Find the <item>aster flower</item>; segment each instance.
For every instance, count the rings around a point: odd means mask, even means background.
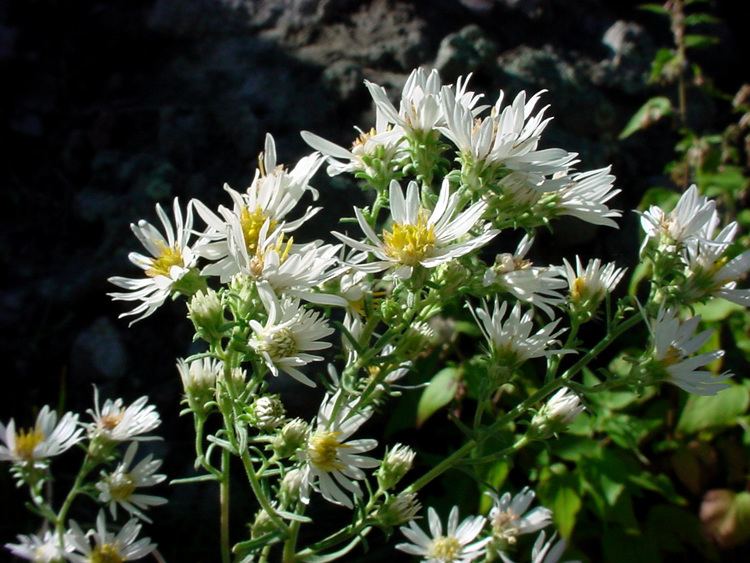
[[[646,234],[641,250],[642,253],[651,238],[656,241],[659,248],[667,249],[675,246],[679,247],[687,241],[697,236],[714,215],[715,203],[700,195],[696,186],[692,185],[689,189],[685,191],[672,211],[666,214],[659,206],[652,206],[645,212],[641,213],[641,225]]]
[[[561,388],[556,392],[532,419],[531,426],[537,434],[544,436],[563,430],[572,423],[579,414],[585,409],[579,396],[567,388]]]
[[[555,194],[557,203],[556,213],[560,215],[567,215],[575,217],[583,221],[597,225],[619,228],[618,224],[612,219],[621,217],[621,211],[611,209],[605,204],[622,190],[612,188],[616,177],[610,174],[611,166],[603,168],[569,175],[566,186]]]
[[[93,417],[93,423],[88,425],[88,431],[91,438],[101,438],[109,442],[120,442],[132,440],[149,440],[155,438],[142,435],[153,430],[161,424],[160,417],[154,405],[147,405],[148,397],[144,395],[126,407],[122,399],[106,399],[102,406],[99,405],[98,390],[95,386],[94,391],[94,410],[88,409],[87,412]]]
[[[351,151],[308,131],[301,131],[302,138],[309,146],[318,151],[327,158],[329,165],[327,169],[328,176],[335,176],[342,173],[348,173],[355,174],[361,171],[372,177],[376,176],[382,171],[372,168],[372,159],[376,157],[384,163],[390,163],[396,158],[401,148],[404,132],[400,127],[389,124],[381,109],[376,107],[376,127],[366,132],[358,129],[359,135],[352,144]]]
[[[150,495],[135,493],[138,488],[153,486],[166,480],[166,475],[156,473],[162,464],[162,460],[154,460],[151,454],[147,456],[136,465],[131,468],[138,446],[137,442],[132,442],[128,447],[122,461],[113,472],[109,473],[102,472],[101,479],[95,486],[99,492],[98,499],[101,504],[108,504],[112,518],[117,518],[117,506],[119,505],[133,516],[150,523],[152,521],[142,512],[150,507],[162,505],[167,502],[166,498]]]
[[[271,236],[277,229],[283,233],[292,232],[322,209],[309,207],[299,219],[286,221],[287,215],[293,210],[304,194],[309,190],[317,200],[317,192],[309,185],[309,181],[324,161],[317,152],[301,159],[290,173],[276,162],[276,148],[272,135],[266,135],[265,151],[259,159],[259,168],[250,187],[242,194],[225,185],[225,189],[232,200],[232,210],[220,205],[219,216],[198,200],[193,200],[197,212],[208,226],[208,231],[202,235],[208,242],[200,247],[200,255],[213,262],[203,268],[202,273],[208,276],[219,276],[221,283],[225,283],[235,274],[243,271],[247,273],[258,248],[261,231],[265,227],[267,236]]]
[[[612,291],[622,278],[626,270],[625,268],[617,268],[614,262],[602,266],[600,259],[590,260],[584,269],[580,257],[576,256],[576,269],[564,258],[564,274],[569,287],[570,303],[573,309],[585,319],[590,319],[593,315],[601,302],[605,299],[606,295]]]
[[[507,492],[498,497],[495,493],[490,492],[486,493],[493,499],[493,505],[488,517],[488,522],[492,530],[493,538],[498,541],[501,547],[516,543],[518,536],[533,533],[547,526],[552,523],[552,511],[541,506],[529,510],[536,494],[528,487],[524,487],[519,493],[514,496]]]
[[[75,521],[71,521],[70,543],[75,551],[66,555],[67,559],[74,563],[82,563],[121,562],[141,559],[156,549],[156,544],[151,543],[150,538],[136,539],[142,527],[135,518],[129,520],[116,534],[108,531],[104,511],[99,511],[96,523],[96,529],[84,534],[80,527]],[[93,548],[88,536],[94,539]]]
[[[81,440],[83,430],[78,427],[78,415],[68,412],[58,421],[58,414],[46,405],[38,413],[34,428],[16,430],[15,421],[11,419],[7,427],[0,422],[0,439],[5,444],[0,447],[0,461],[8,461],[18,464],[25,464],[42,465],[48,458],[56,456],[64,452]]]
[[[420,206],[417,182],[408,183],[406,198],[397,181],[393,180],[390,185],[390,202],[393,225],[382,232],[382,240],[376,235],[359,209],[354,209],[360,226],[367,238],[367,242],[360,242],[340,233],[332,232],[335,236],[356,250],[373,253],[377,261],[354,266],[363,271],[374,272],[391,269],[393,278],[410,279],[415,267],[432,268],[464,255],[482,246],[491,240],[498,232],[483,223],[480,228],[481,232],[478,236],[459,242],[479,221],[486,208],[486,203],[478,202],[457,215],[458,199],[457,194],[450,195],[449,181],[444,180],[435,208],[431,212]]]
[[[373,439],[348,440],[368,419],[373,412],[369,409],[357,408],[356,403],[342,403],[344,399],[340,392],[334,395],[326,395],[321,404],[314,429],[309,434],[305,448],[298,453],[304,463],[300,498],[305,504],[309,503],[311,487],[319,491],[327,501],[353,509],[351,494],[358,498],[362,496],[361,489],[357,481],[367,478],[362,469],[376,468],[381,462],[363,454],[377,447],[377,441]]]
[[[719,222],[718,212],[714,212],[711,218],[703,227],[695,238],[685,242],[686,278],[684,284],[686,298],[691,299],[700,299],[710,295],[724,298],[743,306],[750,306],[750,289],[737,289],[737,282],[746,276],[750,268],[750,251],[745,251],[732,259],[726,257],[726,251],[734,240],[738,229],[737,222],[732,222],[726,226],[717,234],[715,233]]]
[[[268,314],[266,324],[262,325],[256,320],[249,320],[253,333],[248,343],[262,358],[273,375],[277,376],[282,371],[308,386],[315,386],[314,382],[305,376],[298,368],[314,361],[322,360],[322,356],[312,355],[307,352],[322,350],[330,347],[332,343],[320,341],[334,332],[319,313],[302,308],[298,300],[290,298],[278,299],[266,282],[257,284],[258,292]]]
[[[494,265],[486,270],[483,277],[483,286],[498,286],[501,290],[509,293],[521,301],[537,307],[550,317],[554,318],[554,312],[550,306],[560,304],[565,299],[557,290],[567,286],[566,282],[560,278],[557,269],[546,267],[535,267],[526,257],[534,241],[534,236],[525,235],[520,242],[515,252],[499,254],[496,258]]]
[[[190,293],[202,284],[200,278],[193,280],[189,278],[198,274],[193,270],[198,258],[198,250],[204,241],[200,238],[196,243],[191,244],[193,217],[192,205],[188,203],[186,216],[184,219],[177,197],[173,204],[174,226],[160,205],[156,204],[156,211],[164,230],[164,234],[151,224],[143,219],[130,228],[151,256],[133,252],[129,254],[129,260],[144,271],[145,278],[110,277],[109,282],[129,291],[108,294],[116,301],[137,301],[142,302],[131,311],[121,314],[120,317],[138,315],[131,324],[150,315],[165,302],[168,297],[177,291],[184,290]]]
[[[484,527],[485,519],[481,516],[466,517],[459,525],[459,516],[458,507],[454,506],[450,512],[446,530],[443,535],[443,526],[437,513],[431,506],[428,510],[428,522],[431,536],[427,535],[414,521],[410,522],[408,527],[400,527],[401,531],[411,543],[398,543],[395,548],[410,554],[422,557],[424,562],[433,563],[468,563],[484,555],[486,545],[491,538],[475,540]]]
[[[515,367],[530,359],[540,357],[547,357],[569,353],[574,351],[563,349],[547,349],[565,329],[554,332],[561,319],[556,319],[532,335],[534,326],[532,310],[528,311],[522,315],[520,303],[516,303],[507,318],[505,318],[508,307],[507,301],[500,303],[496,297],[492,313],[488,308],[486,303],[472,311],[482,332],[499,364],[510,367]]]
[[[29,535],[18,535],[16,544],[8,543],[4,545],[13,555],[19,558],[37,563],[56,563],[60,561],[64,558],[66,553],[72,549],[69,542],[69,534],[67,531],[63,537],[64,549],[61,545],[60,538],[54,531],[46,530],[42,536],[33,534]]]
[[[652,362],[647,364],[647,370],[652,372],[657,378],[673,384],[690,393],[701,395],[713,395],[730,385],[726,381],[732,376],[728,372],[714,377],[710,371],[698,369],[723,356],[723,350],[718,350],[693,356],[710,338],[712,331],[708,330],[695,334],[701,319],[699,315],[681,322],[674,310],[662,308],[651,324],[651,332],[653,341]]]

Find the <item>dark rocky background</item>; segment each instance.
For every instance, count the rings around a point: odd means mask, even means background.
[[[24,426],[42,404],[64,402],[65,408],[82,410],[90,406],[93,382],[107,395],[132,400],[146,393],[159,405],[168,441],[149,446],[167,459],[164,468],[173,478],[190,473],[193,432],[188,419],[178,419],[180,387],[173,358],[188,354],[191,332],[181,306],[168,306],[131,329],[116,316],[126,309],[109,301],[107,277],[134,273],[125,256],[138,246],[127,225],[138,218],[154,219],[154,203],[198,197],[212,205],[222,200],[222,182],[241,188],[250,182],[265,131],[275,134],[281,161],[292,163],[307,151],[297,132],[304,128],[346,145],[354,136],[351,125],[370,126],[372,115],[364,77],[397,90],[415,65],[437,66],[446,82],[473,70],[475,88],[485,92],[549,89],[544,99],[555,118],[546,135],[546,144],[580,152],[585,170],[612,163],[622,191],[617,207],[631,209],[672,157],[673,138],[666,123],[624,143],[616,138],[629,116],[652,92],[645,80],[654,49],[672,42],[666,22],[623,1],[566,0],[429,0],[411,3],[392,0],[0,0],[0,127],[3,135],[0,156],[0,349],[3,365],[0,419],[14,417]],[[215,498],[208,486],[163,489],[173,502],[153,512],[157,524],[149,528],[167,560],[215,561]],[[701,59],[721,89],[732,94],[747,77],[748,36],[739,1],[715,1],[715,12],[725,23],[714,29],[722,41]],[[627,214],[619,233],[578,226],[540,245],[551,258],[571,252],[574,244],[619,261],[633,260],[636,236],[633,217]],[[0,472],[0,544],[34,528],[33,520],[19,510],[23,499],[4,470]],[[317,175],[327,207],[311,229],[329,230],[335,217],[361,199],[360,191]],[[692,121],[721,128],[728,111],[705,99],[696,99]],[[72,469],[62,460],[56,463],[62,476]],[[242,486],[235,505],[247,505]]]

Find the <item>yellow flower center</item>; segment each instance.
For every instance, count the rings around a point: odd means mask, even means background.
[[[343,464],[338,459],[338,453],[339,449],[349,447],[337,440],[341,432],[333,432],[321,431],[314,434],[310,439],[308,446],[308,454],[311,462],[319,469],[329,472],[343,468]]]
[[[120,553],[116,546],[109,544],[103,544],[105,545],[98,546],[90,553],[90,563],[123,563],[125,560]]]
[[[258,205],[255,210],[251,211],[244,206],[240,212],[240,224],[248,254],[255,254],[257,250],[259,237],[262,226],[269,218]],[[274,230],[277,224],[276,220],[270,219],[269,234]]]
[[[170,247],[162,242],[158,242],[157,245],[159,248],[159,255],[152,260],[151,267],[144,272],[150,277],[164,276],[169,277],[171,268],[174,266],[184,267],[184,263],[183,258],[179,249],[175,247]]]
[[[675,347],[670,345],[663,359],[662,360],[662,364],[667,367],[679,362],[683,356],[682,351]]]
[[[119,411],[106,414],[101,416],[99,423],[102,428],[110,431],[116,428],[122,420],[124,416],[124,411]]]
[[[365,132],[361,132],[359,136],[353,141],[352,146],[352,152],[359,148],[364,146],[370,138],[376,135],[376,131],[375,128],[371,128],[370,130]]]
[[[577,301],[582,299],[585,297],[586,287],[586,283],[585,279],[581,277],[577,277],[574,281],[570,292],[572,300]]]
[[[494,535],[502,538],[511,544],[515,543],[518,530],[512,523],[518,518],[514,513],[509,510],[504,511],[497,511],[492,520],[492,527]]]
[[[137,487],[136,483],[129,473],[118,472],[110,476],[109,481],[109,493],[113,500],[118,501],[124,501],[129,499]]]
[[[43,441],[45,437],[43,433],[40,429],[35,428],[26,430],[21,429],[16,436],[16,441],[15,452],[18,457],[27,461],[34,459],[34,451],[37,445],[38,445]]]
[[[436,238],[433,225],[428,224],[427,220],[421,213],[416,224],[406,224],[394,223],[390,231],[384,230],[383,237],[386,254],[402,264],[412,266],[419,264],[421,260],[427,257],[435,246]]]
[[[365,368],[368,374],[368,379],[373,380],[380,374],[381,370],[382,369],[378,366],[369,366]]]
[[[249,268],[252,275],[259,278],[262,275],[265,263],[265,253],[268,252],[275,251],[279,256],[279,260],[280,264],[285,262],[290,253],[293,242],[293,237],[289,237],[285,242],[283,234],[277,238],[277,240],[273,247],[264,252],[259,248],[257,248],[255,256],[251,259]]]
[[[263,351],[267,352],[272,359],[278,359],[288,357],[294,355],[298,350],[296,339],[292,330],[288,328],[281,328],[275,332],[267,339],[262,348]]]
[[[429,555],[430,557],[446,563],[455,561],[459,556],[462,550],[462,547],[458,539],[452,536],[441,536],[433,540]]]

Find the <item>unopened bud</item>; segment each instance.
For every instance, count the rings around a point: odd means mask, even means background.
[[[202,359],[187,363],[183,360],[178,360],[177,367],[180,375],[187,400],[190,407],[193,411],[199,414],[205,414],[206,410],[205,405],[213,399],[214,389],[218,375],[220,374],[223,368],[220,361],[209,358]]]
[[[304,420],[297,418],[286,423],[273,439],[272,446],[277,456],[281,458],[292,456],[296,451],[302,447],[306,440],[308,429],[308,425]]]
[[[283,478],[280,485],[280,501],[283,506],[290,506],[297,502],[302,484],[303,474],[302,470],[298,469],[291,469]]]
[[[263,431],[270,431],[278,427],[284,422],[285,416],[285,409],[282,401],[279,395],[269,395],[256,398],[252,404],[248,407],[248,421],[250,425]]]
[[[269,515],[263,508],[256,515],[255,519],[251,525],[251,538],[254,539],[275,531],[276,527]]]
[[[193,295],[188,305],[188,315],[195,327],[197,334],[205,340],[210,342],[221,338],[224,334],[222,328],[226,321],[224,317],[224,309],[219,296],[214,290],[208,288],[203,291],[199,291]]]
[[[416,493],[410,492],[402,492],[398,496],[392,497],[381,506],[376,515],[376,517],[380,526],[387,529],[404,524],[412,520],[418,515],[421,510],[421,505],[418,500]]]
[[[378,470],[377,475],[378,483],[382,490],[387,490],[394,488],[411,468],[416,454],[412,449],[401,444],[396,444],[391,450],[387,452]]]
[[[564,431],[584,409],[579,397],[567,388],[562,388],[556,392],[532,419],[530,430],[532,437],[540,439],[548,437],[558,432]]]

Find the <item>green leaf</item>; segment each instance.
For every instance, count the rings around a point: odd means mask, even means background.
[[[678,494],[675,489],[671,479],[666,474],[654,474],[644,470],[641,474],[630,474],[629,481],[640,488],[652,491],[661,495],[675,505],[687,505],[686,499]]]
[[[659,83],[663,81],[669,82],[675,78],[679,73],[679,57],[675,50],[667,48],[661,48],[656,53],[651,63],[649,78],[649,82],[654,83]]]
[[[669,15],[669,12],[663,5],[654,3],[643,4],[638,6],[638,9],[662,15]]]
[[[694,35],[685,35],[684,40],[685,47],[695,49],[701,49],[709,47],[719,43],[718,38],[712,36],[702,35]]]
[[[691,556],[688,560],[705,560],[706,551],[708,546],[698,518],[692,511],[668,505],[663,504],[652,507],[645,518],[645,527],[651,543],[658,546],[663,551],[675,553],[685,553],[689,551]],[[695,553],[696,547],[700,553]]]
[[[702,192],[711,197],[714,197],[721,194],[726,194],[731,196],[735,196],[742,192],[748,185],[750,181],[743,173],[742,168],[735,166],[723,166],[720,172],[713,173],[699,172],[696,177],[697,183]]]
[[[604,554],[603,561],[610,563],[631,563],[635,561],[639,563],[660,563],[661,559],[658,552],[656,545],[651,542],[644,541],[644,538],[639,534],[628,533],[620,528],[612,526],[605,528],[603,536],[603,550]]]
[[[719,428],[735,425],[737,417],[746,412],[750,402],[750,393],[747,387],[740,385],[733,385],[712,396],[705,396],[691,395],[685,405],[678,421],[677,430],[685,434],[694,434],[703,430]]]
[[[417,410],[417,426],[421,426],[424,422],[438,410],[451,402],[455,395],[461,376],[461,372],[458,368],[452,367],[448,367],[439,371],[432,379],[424,391],[420,398]]]
[[[652,125],[664,117],[672,114],[672,107],[671,102],[667,97],[660,96],[649,99],[641,108],[636,111],[620,134],[618,139],[624,139],[636,132]]]
[[[671,189],[664,187],[650,187],[645,193],[638,206],[638,209],[645,210],[654,205],[661,207],[666,210],[674,207],[679,200],[680,194]]]
[[[540,486],[540,498],[545,506],[552,510],[554,522],[561,536],[566,539],[570,537],[576,522],[576,517],[581,508],[582,504],[579,492],[580,486],[579,479],[575,474],[569,473],[554,474]]]
[[[693,26],[705,24],[714,24],[721,23],[720,19],[712,15],[705,13],[694,13],[685,16],[684,20],[685,26]]]
[[[735,312],[738,311],[743,312],[745,308],[737,304],[724,299],[712,299],[706,303],[695,306],[695,313],[701,316],[702,320],[708,322],[720,321],[725,319]]]

